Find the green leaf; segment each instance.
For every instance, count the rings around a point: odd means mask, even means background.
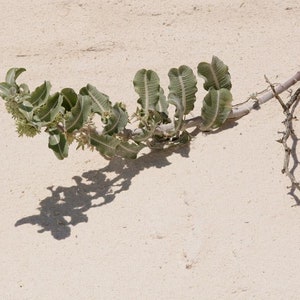
[[[205,62],[201,62],[198,66],[198,75],[204,78],[205,82],[204,83],[204,89],[208,90],[212,87],[215,89],[227,88],[226,89],[230,90],[232,86],[231,84],[230,75],[228,71],[228,67],[217,57],[213,55],[211,64]]]
[[[80,129],[87,120],[89,115],[91,111],[91,107],[92,101],[90,97],[86,96],[78,95],[78,100],[76,104],[71,110],[69,118],[66,121],[66,129],[68,133],[72,132],[77,129]]]
[[[176,112],[175,116],[177,119],[175,122],[175,124],[174,133],[178,132],[181,129],[183,121],[184,112],[184,108],[183,104],[181,100],[176,94],[170,93],[169,96],[169,103],[175,106],[176,108]]]
[[[163,114],[168,115],[168,107],[169,103],[167,102],[166,97],[164,94],[164,92],[163,88],[160,88],[159,97],[159,99],[156,105],[156,110],[161,113],[165,113]]]
[[[119,155],[121,157],[129,159],[136,159],[138,154],[145,146],[144,144],[138,144],[126,142],[121,142],[117,147],[117,155]]]
[[[153,135],[155,131],[155,127],[154,126],[149,130],[143,128],[139,130],[143,131],[141,132],[143,133],[137,134],[132,137],[135,142],[139,143],[147,140],[151,138]]]
[[[60,112],[62,108],[63,98],[63,96],[58,93],[55,93],[55,94],[49,97],[47,103],[42,107],[41,108],[38,113],[37,116],[40,121],[48,123],[53,122],[56,117]]]
[[[29,100],[32,105],[37,108],[44,104],[45,104],[48,99],[50,92],[51,86],[50,82],[46,81],[42,84],[42,85],[38,87],[32,92]]]
[[[61,94],[63,97],[63,101],[62,105],[65,109],[66,111],[70,111],[76,104],[78,99],[77,96],[76,92],[71,88],[63,88],[65,89],[61,90]]]
[[[97,90],[97,88],[89,84],[86,87],[81,89],[80,92],[81,95],[89,95],[92,100],[92,112],[100,114],[102,117],[106,117],[106,116],[110,111],[112,107],[112,105],[110,101],[108,96],[104,94]]]
[[[49,139],[48,147],[53,150],[53,151],[57,158],[61,160],[67,157],[68,157],[68,144],[65,135],[58,130],[53,130],[48,133],[50,134]]]
[[[120,143],[120,141],[114,137],[109,135],[99,135],[98,133],[94,132],[90,134],[90,141],[91,145],[95,147],[104,157],[108,158],[112,158],[116,153],[116,149],[117,147]]]
[[[203,120],[203,124],[201,126],[201,130],[208,131],[220,127],[226,120],[231,111],[232,107],[231,102],[232,104],[232,96],[229,90],[224,88],[217,90],[211,88],[208,93],[204,99],[202,110],[202,114],[201,116]]]
[[[11,85],[15,85],[16,84],[16,80],[19,75],[25,71],[27,70],[24,68],[12,68],[10,69],[9,69],[6,75],[5,81],[7,81],[5,82]]]
[[[105,125],[103,134],[107,134],[112,135],[112,134],[121,132],[124,129],[128,122],[128,115],[122,104],[118,103],[116,103],[113,107],[111,111],[110,116],[107,120],[106,127]]]
[[[139,96],[138,102],[142,107],[144,115],[148,115],[148,110],[155,110],[158,101],[160,96],[160,81],[157,73],[151,70],[142,69],[137,72],[134,78],[133,82],[135,90]]]
[[[3,83],[0,83],[0,95],[4,100],[7,97],[11,96],[11,90],[12,86],[9,84],[5,82],[1,82]]]
[[[134,133],[132,137],[134,141],[138,143],[149,140],[154,134],[158,124],[158,121],[154,119],[159,119],[159,121],[161,121],[161,116],[155,116],[155,115],[160,113],[154,111],[154,112],[151,113],[154,115],[150,115],[150,117],[147,121],[147,125],[146,127],[144,126],[137,129],[138,130],[132,133]],[[137,132],[140,131],[140,133]]]
[[[21,103],[20,103],[19,107],[19,111],[24,115],[27,120],[27,121],[31,122],[33,118],[33,106],[30,102],[25,100]]]
[[[23,84],[19,84],[21,85],[19,86],[21,94],[24,94],[22,95],[26,94],[30,94],[30,91],[28,85],[24,83],[21,83]]]
[[[192,69],[187,66],[180,66],[178,69],[174,68],[171,69],[168,74],[170,80],[169,91],[170,89],[169,100],[170,103],[170,98],[174,99],[174,96],[181,101],[182,106],[184,115],[188,114],[194,107],[194,103],[196,99],[195,95],[197,91],[197,86],[196,88],[197,83],[195,75],[193,73]]]

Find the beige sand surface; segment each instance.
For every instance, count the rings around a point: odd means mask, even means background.
[[[155,153],[125,164],[119,160],[108,162],[95,153],[72,150],[68,159],[59,162],[47,148],[47,135],[42,135],[32,139],[19,139],[15,131],[14,122],[5,111],[4,102],[0,104],[1,121],[0,134],[1,143],[0,202],[0,300],[83,299],[300,299],[300,212],[287,188],[289,181],[281,172],[283,153],[280,144],[276,143],[283,118],[280,107],[275,100],[236,122],[235,126],[208,136],[198,135],[189,148],[185,147],[176,153]],[[210,61],[212,55],[217,55],[230,67],[235,103],[246,100],[249,95],[266,87],[263,77],[266,73],[273,82],[283,81],[299,70],[300,28],[300,1],[222,0],[207,1],[183,0],[116,0],[64,1],[54,0],[8,1],[0,0],[0,75],[3,79],[9,67],[26,67],[27,71],[21,78],[33,88],[44,80],[50,80],[55,91],[67,86],[78,89],[87,83],[91,83],[110,96],[113,101],[124,101],[133,113],[137,97],[132,86],[132,80],[136,71],[142,67],[158,71],[165,88],[168,83],[167,70],[185,63],[195,69],[200,61]],[[200,89],[199,100],[205,94]]]

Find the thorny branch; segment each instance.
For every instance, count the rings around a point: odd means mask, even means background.
[[[271,88],[273,92],[275,97],[283,108],[283,112],[285,116],[283,123],[285,127],[282,138],[278,141],[283,145],[284,151],[284,161],[282,171],[282,173],[287,175],[290,180],[292,185],[291,188],[291,193],[297,201],[297,204],[300,204],[299,200],[293,193],[296,188],[300,192],[300,182],[296,178],[289,166],[291,155],[294,156],[294,160],[296,158],[292,152],[295,151],[295,147],[298,140],[298,137],[297,137],[293,127],[293,120],[295,120],[294,113],[297,106],[300,100],[300,88],[298,88],[289,101],[285,104],[276,91],[274,85],[270,83],[270,81],[265,77]],[[287,144],[290,137],[293,145],[292,148]],[[298,161],[294,162],[298,164]]]

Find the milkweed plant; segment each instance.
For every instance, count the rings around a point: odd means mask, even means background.
[[[189,128],[196,127],[198,131],[208,132],[219,128],[229,118],[236,118],[245,115],[252,109],[272,98],[300,80],[300,72],[283,84],[259,97],[255,95],[250,97],[247,102],[232,106],[231,81],[228,67],[217,57],[213,55],[211,63],[202,62],[197,65],[197,75],[204,80],[203,87],[207,93],[202,102],[202,109],[198,114],[194,112],[197,90],[197,79],[192,69],[185,65],[170,70],[168,74],[169,80],[168,93],[161,86],[158,74],[152,70],[141,69],[134,76],[133,85],[137,95],[137,109],[133,114],[129,114],[125,104],[121,102],[112,103],[107,95],[98,90],[95,86],[88,84],[80,89],[78,93],[71,88],[63,88],[60,92],[51,93],[51,82],[46,81],[31,91],[26,83],[18,84],[17,79],[26,70],[22,68],[12,68],[8,70],[4,82],[0,83],[0,95],[5,102],[6,108],[15,120],[17,131],[20,136],[32,137],[42,132],[48,133],[48,146],[60,161],[68,156],[69,146],[73,143],[77,143],[78,148],[87,148],[98,151],[102,156],[109,159],[116,156],[124,158],[135,159],[143,148],[164,148],[176,145],[189,143],[192,137]],[[192,118],[187,118],[191,112],[198,115]],[[132,124],[138,124],[136,128],[132,128]]]

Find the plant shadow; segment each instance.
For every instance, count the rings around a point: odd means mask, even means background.
[[[84,173],[80,176],[73,176],[75,183],[72,187],[57,186],[56,188],[52,186],[47,188],[51,193],[51,195],[42,200],[38,208],[39,214],[24,217],[18,220],[14,226],[18,226],[26,224],[37,225],[42,228],[38,230],[39,233],[50,232],[54,239],[61,240],[70,237],[72,227],[82,223],[88,222],[87,211],[92,208],[99,208],[112,202],[116,199],[117,195],[129,189],[133,178],[145,169],[154,168],[162,168],[171,164],[167,158],[175,152],[179,154],[183,157],[189,157],[190,145],[185,145],[172,150],[172,149],[153,151],[146,155],[142,156],[135,160],[124,160],[120,158],[116,158],[109,161],[108,165],[98,170],[92,170]]]

